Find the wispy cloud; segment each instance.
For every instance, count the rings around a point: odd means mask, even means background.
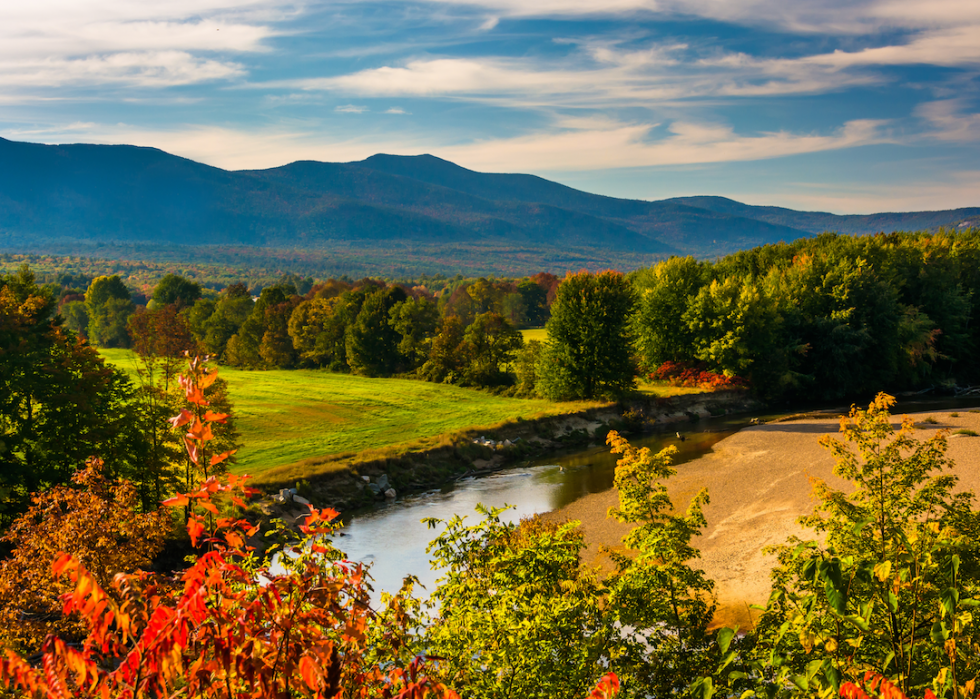
[[[400,107],[393,107],[388,109],[384,112],[385,114],[398,115],[406,115],[410,113]]]
[[[369,107],[358,105],[349,104],[335,107],[334,111],[340,113],[361,114],[369,111]]]
[[[271,18],[266,0],[202,0],[198,2],[179,0],[163,3],[140,3],[117,0],[92,0],[82,3],[65,0],[34,0],[28,3],[5,3],[0,12],[0,88],[32,87],[36,90],[81,84],[122,83],[143,87],[161,87],[240,78],[245,71],[241,63],[223,55],[266,52],[266,41],[276,34],[264,20]]]
[[[152,87],[182,85],[237,77],[245,73],[240,64],[197,57],[182,51],[160,51],[156,52],[125,52],[74,59],[52,58],[40,61],[24,60],[0,63],[0,85],[32,88],[45,87],[77,86],[87,84],[124,84]]]
[[[445,58],[408,60],[402,65],[368,69],[341,76],[287,81],[282,86],[302,90],[319,90],[370,97],[444,97],[529,107],[592,107],[634,105],[650,106],[670,101],[704,97],[809,94],[881,82],[880,76],[843,73],[836,65],[800,60],[760,60],[737,54],[684,64],[670,55],[684,46],[660,47],[646,51],[619,51],[607,46],[588,51],[576,69],[555,66],[547,62],[507,58]]]
[[[932,0],[925,4],[918,0],[812,0],[808,2],[787,2],[783,0],[538,0],[532,3],[521,0],[431,0],[455,6],[468,6],[507,17],[594,17],[658,15],[695,16],[752,26],[774,26],[793,31],[858,34],[885,28],[918,28],[949,27],[980,23],[980,9],[973,0]]]
[[[473,168],[494,171],[506,171],[518,164],[526,169],[561,171],[571,171],[634,167],[666,166],[759,160],[887,142],[891,140],[880,121],[860,120],[849,122],[830,134],[802,134],[783,131],[740,136],[730,126],[687,122],[674,122],[668,128],[669,136],[656,140],[650,140],[651,125],[605,123],[594,128],[572,129],[559,133],[548,132],[442,148],[437,153]]]
[[[948,141],[964,143],[975,143],[980,142],[980,113],[968,113],[968,105],[965,99],[950,99],[925,103],[918,106],[915,113],[929,124],[929,128],[924,135],[941,141]]]

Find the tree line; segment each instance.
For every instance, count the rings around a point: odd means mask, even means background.
[[[175,304],[198,348],[231,365],[255,368],[316,368],[374,376],[408,376],[559,399],[622,395],[665,365],[676,371],[733,379],[702,384],[748,386],[765,400],[833,400],[872,393],[881,387],[897,392],[980,381],[980,369],[971,357],[980,345],[980,324],[972,321],[980,289],[980,231],[855,236],[830,234],[751,249],[713,261],[674,257],[621,278],[616,272],[568,274],[563,280],[544,273],[518,280],[446,280],[436,293],[420,284],[392,284],[374,280],[289,280],[264,288],[257,297],[237,283],[216,294],[174,274],[163,278],[144,309],[135,309],[123,284],[111,276],[94,279],[82,300],[61,301],[65,324],[104,346],[128,344],[127,318]],[[524,343],[517,329],[548,324],[548,341]]]
[[[980,299],[980,229],[961,232],[913,233],[867,236],[825,234],[787,244],[768,245],[730,255],[714,262],[676,257],[630,275],[639,300],[634,320],[639,361],[651,370],[667,362],[699,363],[720,374],[745,377],[760,396],[773,400],[836,399],[871,394],[878,390],[909,391],[936,385],[980,382],[980,366],[973,360],[980,343],[980,323],[976,323],[976,309]]]

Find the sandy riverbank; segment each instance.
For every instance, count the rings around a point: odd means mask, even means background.
[[[769,593],[769,573],[775,558],[762,554],[763,547],[784,542],[791,535],[807,535],[796,519],[813,511],[811,479],[823,479],[836,488],[845,484],[833,475],[833,457],[818,444],[821,436],[840,433],[838,419],[803,419],[749,427],[715,445],[711,453],[678,467],[678,475],[667,485],[676,507],[685,509],[692,495],[705,486],[712,500],[705,510],[708,526],[695,543],[703,554],[698,564],[715,582],[719,608],[718,621],[748,626],[759,611],[749,609],[752,604],[765,604]],[[603,563],[598,547],[617,545],[627,528],[606,517],[607,509],[617,502],[617,492],[612,490],[584,497],[545,517],[581,520],[587,544],[586,561]],[[955,473],[960,479],[960,487],[980,494],[980,437],[950,438],[949,456],[956,462]],[[929,439],[938,429],[972,429],[980,434],[980,411],[918,413],[913,416],[921,439]],[[901,416],[895,416],[894,421],[897,426]],[[923,422],[931,417],[936,423]]]

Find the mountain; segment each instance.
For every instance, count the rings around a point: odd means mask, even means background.
[[[29,245],[40,249],[69,239],[79,245],[106,246],[139,243],[184,246],[255,246],[280,249],[330,251],[344,245],[380,249],[398,244],[446,252],[481,245],[547,259],[572,251],[567,260],[627,260],[638,254],[636,264],[648,263],[651,257],[677,253],[711,256],[761,244],[811,235],[826,230],[859,233],[955,225],[980,214],[980,209],[848,216],[747,205],[720,197],[690,197],[653,201],[621,199],[587,193],[531,175],[478,173],[430,155],[409,156],[377,155],[352,163],[297,162],[267,170],[225,171],[144,146],[46,145],[0,140],[0,243],[5,247]]]
[[[727,198],[710,196],[693,196],[666,200],[723,214],[738,216],[799,229],[814,234],[826,231],[860,235],[899,230],[913,231],[955,226],[964,222],[968,225],[977,225],[980,221],[969,221],[969,219],[980,219],[980,207],[964,208],[950,210],[896,213],[881,213],[866,215],[838,215],[820,212],[803,212],[779,207],[746,205]]]

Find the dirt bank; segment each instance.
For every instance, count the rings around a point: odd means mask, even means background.
[[[821,436],[840,433],[838,419],[802,419],[749,427],[715,445],[710,454],[679,466],[677,475],[667,486],[677,508],[685,508],[691,496],[704,486],[709,492],[711,503],[704,509],[709,526],[695,542],[703,554],[698,564],[716,583],[719,611],[717,621],[748,626],[759,613],[748,606],[765,604],[769,593],[769,572],[775,559],[762,553],[763,547],[784,542],[790,535],[809,535],[797,523],[798,517],[813,512],[812,479],[823,479],[836,488],[845,484],[833,475],[833,457],[817,443]],[[617,502],[616,490],[586,496],[546,517],[581,520],[587,544],[586,560],[609,564],[599,553],[600,545],[617,546],[627,527],[605,517],[608,508]],[[957,437],[949,439],[949,455],[955,461],[961,489],[980,492],[980,437]],[[980,430],[980,412],[961,411],[955,418],[950,412],[919,413],[914,416],[922,440],[930,437],[940,428]],[[922,422],[931,418],[936,423]]]

